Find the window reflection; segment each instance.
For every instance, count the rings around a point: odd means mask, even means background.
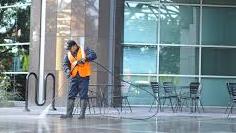
[[[236,74],[235,67],[236,69],[236,64],[234,56],[235,58],[236,56],[236,49],[224,48],[203,48],[202,51],[202,74],[205,75],[218,75],[235,76]]]
[[[24,4],[28,4],[32,1],[30,0],[1,0],[0,3],[1,6],[10,6],[15,5],[15,6]]]
[[[199,17],[200,10],[199,12],[199,7],[185,6],[170,6],[162,5],[161,8],[161,43],[166,44],[198,44],[199,40]]]
[[[226,7],[228,8],[212,7],[203,7],[203,18],[202,25],[203,23],[202,30],[202,44],[205,45],[236,45],[236,40],[235,36],[236,32],[236,25],[235,27],[236,19],[236,8],[232,8]]]
[[[0,70],[3,70],[7,72],[26,72],[28,71],[29,63],[29,46],[2,46],[1,48],[0,46],[0,51],[3,51],[0,56],[5,58],[1,58],[0,60],[0,64],[2,69]]]
[[[124,41],[125,43],[129,42],[144,43],[142,42],[149,43],[157,43],[158,31],[158,22],[157,24],[158,18],[158,5],[153,4],[135,3],[130,2],[126,2],[125,4],[124,23],[125,28],[124,31]]]
[[[182,3],[195,4],[200,4],[200,0],[161,0],[161,2],[166,3]]]
[[[0,9],[0,44],[7,43],[25,42],[29,42],[30,28],[30,6],[23,6],[19,7],[11,8],[6,8]]]
[[[0,99],[2,103],[2,101],[12,100],[21,101],[25,99],[25,85],[26,75],[20,74],[13,75],[9,75],[1,74],[0,72],[0,97],[1,95]]]
[[[123,73],[127,74],[136,73],[147,73],[151,74],[152,73],[156,73],[156,65],[157,49],[156,47],[148,46],[131,46],[127,47],[124,47],[123,52]]]
[[[198,64],[199,55],[198,48],[184,47],[164,47],[164,46],[160,48],[160,74],[177,74],[190,75],[194,75],[198,74]]]

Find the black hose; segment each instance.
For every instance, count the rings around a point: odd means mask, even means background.
[[[95,61],[91,61],[94,62],[96,64],[101,67],[108,72],[113,76],[114,76],[115,79],[119,80],[131,85],[132,86],[136,88],[144,91],[149,94],[159,103],[157,98],[154,94],[150,92],[145,89],[141,88],[136,85],[122,79],[121,79],[119,75],[112,74],[114,73],[101,64]],[[147,120],[152,118],[156,116],[158,112],[158,110],[156,110],[155,114],[152,115],[145,118],[139,118],[141,119],[137,118],[130,118],[120,117],[119,118],[125,119],[140,120]],[[110,116],[107,117],[117,118],[118,118],[118,117]]]
[[[101,64],[95,61],[91,61],[101,67],[106,71],[112,75],[112,77],[113,75],[115,79],[122,81],[136,88],[144,91],[150,95],[159,103],[157,98],[154,94],[150,92],[145,89],[141,88],[136,85],[122,79],[121,79],[119,75],[112,74],[114,73],[112,72],[104,66]],[[120,117],[110,116],[102,115],[103,117],[114,118],[126,119],[135,120],[147,120],[155,117],[158,113],[158,108],[153,115],[143,118],[136,118],[124,117]],[[60,88],[59,90],[61,90],[64,86],[65,81]],[[51,100],[55,100],[56,96],[54,99]]]

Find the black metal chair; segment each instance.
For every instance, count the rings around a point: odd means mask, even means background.
[[[174,107],[172,99],[173,101],[173,98],[176,102],[176,108],[179,103],[179,98],[176,92],[175,87],[173,83],[174,82],[163,82],[164,96],[165,97],[161,97],[164,99],[163,106],[164,106],[166,99],[169,99],[169,101],[171,105],[172,111],[175,112],[175,111]]]
[[[180,110],[182,113],[182,110],[184,106],[189,107],[190,95],[190,89],[189,84],[188,86],[184,86],[180,87],[180,91],[179,95],[180,101]]]
[[[227,107],[225,111],[226,114],[227,112],[227,111],[232,103],[233,102],[232,91],[230,87],[231,86],[234,84],[236,84],[236,83],[226,83],[227,90],[229,95],[230,100],[227,105]]]
[[[236,103],[236,83],[228,83],[229,94],[231,95],[230,98],[231,96],[231,101],[230,110],[228,114],[228,118],[231,112],[232,113],[233,108],[235,103]]]
[[[113,100],[118,100],[122,103],[120,105],[121,111],[121,113],[124,107],[129,107],[130,112],[132,112],[132,110],[130,104],[128,100],[129,94],[130,84],[127,82],[123,82],[122,80],[120,87],[119,86],[120,92],[122,94],[115,96],[113,96]],[[112,102],[113,106],[114,107],[115,107],[113,103]]]
[[[87,100],[86,98],[87,103],[88,107],[87,105],[90,115],[91,113],[91,108],[93,108],[94,115],[95,113],[95,106],[92,105],[97,101],[97,99],[96,92],[92,91],[93,90],[88,90],[89,92]],[[81,101],[79,96],[77,96],[76,99],[77,99],[75,103],[76,104],[75,106],[75,110],[78,114],[79,108]]]
[[[153,93],[154,99],[149,110],[149,112],[150,112],[153,106],[156,102],[158,103],[157,108],[158,111],[160,109],[161,111],[161,106],[160,99],[161,101],[160,92],[160,87],[158,82],[151,82],[150,85],[151,83],[151,88]]]
[[[200,110],[198,106],[199,102],[201,106],[204,113],[204,108],[203,106],[200,98],[201,94],[201,90],[202,90],[201,86],[199,82],[191,82],[190,85],[190,92],[191,108],[191,112],[193,112],[193,105],[195,109],[194,113],[195,111],[196,113],[197,108],[200,113]]]

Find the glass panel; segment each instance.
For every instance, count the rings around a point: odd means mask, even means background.
[[[203,0],[203,4],[217,4],[221,5],[219,4],[226,5],[235,5],[236,3],[236,1],[234,0]]]
[[[158,5],[140,3],[134,2],[125,2],[124,22],[124,43],[155,43],[159,42],[157,40],[158,34],[157,36],[158,30]]]
[[[72,8],[71,10],[72,6],[72,0],[60,0],[59,2],[58,0],[57,6],[58,4],[57,13],[57,36],[71,36],[72,16]],[[82,16],[80,15],[84,13],[85,12],[80,13],[77,17]],[[82,10],[84,9],[78,8],[78,10]],[[78,20],[80,21],[84,21],[84,19],[80,19],[82,20]],[[81,27],[78,27],[78,29],[81,29]],[[72,23],[78,22],[76,21]],[[78,23],[82,25],[84,24]],[[75,19],[77,18],[72,18]],[[83,25],[82,27],[84,28]],[[75,6],[74,4],[73,6]],[[83,16],[82,18],[84,18]],[[74,30],[76,30],[75,28]],[[80,31],[82,32],[84,31]],[[81,33],[83,34],[85,33]]]
[[[4,75],[0,74],[0,80],[3,82],[0,82],[0,98],[1,102],[4,101],[10,101],[14,100],[19,101],[23,101],[25,98],[25,79],[26,75],[21,75],[23,74],[17,75]]]
[[[235,76],[236,74],[236,65],[235,58],[232,57],[236,57],[236,49],[224,48],[202,48],[202,74],[205,75],[220,75],[227,76],[225,75],[231,76]]]
[[[173,74],[192,75],[196,75],[198,74],[199,58],[199,48],[189,47],[175,47],[161,46],[160,49],[160,74]]]
[[[29,42],[30,34],[30,6],[21,6],[23,7],[15,8],[6,8],[0,9],[0,14],[3,14],[1,15],[0,16],[0,44],[7,43],[25,42]]]
[[[152,96],[143,90],[141,89],[145,89],[147,91],[152,92],[151,88],[150,87],[150,82],[152,81],[156,81],[156,77],[146,76],[124,76],[123,79],[132,83],[138,87],[131,86],[129,92],[128,99],[130,103],[130,104],[135,105],[148,105],[152,104],[153,98]]]
[[[235,38],[236,30],[236,24],[235,26],[236,20],[236,8],[225,8],[207,7],[203,7],[203,20],[202,25],[203,23],[202,30],[202,44],[209,45],[236,45],[236,36]]]
[[[162,5],[161,8],[161,43],[166,44],[198,44],[199,42],[199,18],[200,10],[199,12],[199,7],[185,6],[170,6]]]
[[[1,48],[0,46],[1,55],[0,55],[1,57],[4,56],[4,58],[1,58],[0,63],[1,67],[4,71],[13,72],[20,72],[24,71],[24,72],[28,71],[29,65],[29,46],[2,46]]]
[[[134,47],[130,46],[128,47],[124,47],[123,52],[123,73],[127,74],[136,73],[156,73],[156,67],[157,49],[156,47],[146,46],[136,46]]]
[[[191,4],[200,4],[200,0],[161,0],[161,2],[170,3],[178,3]]]
[[[1,0],[0,3],[1,6],[9,6],[22,4],[26,4],[31,2],[31,0]]]
[[[202,81],[202,98],[201,98],[204,105],[211,106],[226,106],[230,99],[229,100],[229,95],[226,87],[226,83],[229,82],[236,82],[236,79],[221,79],[207,78],[203,78]]]

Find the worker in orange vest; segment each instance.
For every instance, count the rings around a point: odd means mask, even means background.
[[[67,103],[67,107],[66,114],[61,115],[61,118],[71,118],[73,117],[72,112],[73,114],[74,103],[75,99],[79,93],[81,108],[79,119],[84,119],[87,105],[88,93],[89,78],[91,74],[91,66],[90,62],[96,59],[97,58],[96,53],[92,50],[88,48],[87,48],[83,51],[77,44],[74,40],[69,40],[67,43],[67,48],[68,52],[65,57],[63,67],[65,74],[69,81],[69,87]]]

